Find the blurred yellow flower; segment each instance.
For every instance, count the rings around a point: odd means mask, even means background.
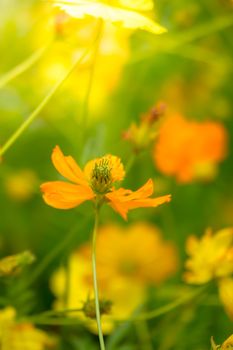
[[[200,284],[206,283],[212,280],[216,279],[219,287],[219,295],[229,317],[233,319],[233,278],[231,278],[233,271],[233,228],[227,228],[219,231],[214,235],[209,228],[201,239],[193,236],[190,236],[187,241],[187,252],[190,257],[187,261],[185,265],[188,271],[184,275],[184,279],[187,283]]]
[[[187,241],[187,252],[190,257],[187,261],[185,265],[188,271],[184,276],[185,280],[189,283],[200,284],[205,283],[215,278],[218,278],[230,276],[233,272],[233,228],[227,228],[221,230],[214,234],[212,232],[209,228],[204,235],[204,236],[199,239],[194,236],[190,236]]]
[[[47,335],[44,331],[35,328],[32,324],[28,323],[16,323],[15,319],[16,313],[14,309],[10,307],[0,310],[0,346],[1,350],[44,350],[49,348],[53,348],[55,344],[55,340]]]
[[[225,309],[227,314],[228,314],[229,318],[233,320],[233,278],[223,278],[219,280],[219,293],[220,299]]]
[[[207,180],[211,179],[215,176],[217,168],[216,169],[217,164],[225,158],[227,151],[227,133],[223,125],[220,123],[209,121],[203,122],[191,121],[186,119],[179,115],[174,114],[165,119],[161,127],[158,139],[155,145],[153,155],[155,164],[160,171],[165,175],[174,176],[180,183],[188,183],[194,180],[199,179]]]
[[[211,344],[212,350],[232,350],[233,348],[233,333],[231,336],[226,339],[222,345],[216,345],[213,339],[213,336],[211,339]]]
[[[225,350],[232,350],[233,348],[233,333],[231,336],[226,339],[222,345],[222,348],[220,349]]]
[[[30,199],[33,195],[36,192],[38,183],[38,179],[36,175],[32,170],[28,169],[21,169],[23,170],[16,171],[8,174],[4,181],[5,189],[8,195],[13,199],[19,201],[26,201]]]
[[[54,5],[59,7],[71,16],[77,18],[83,18],[87,16],[98,18],[108,22],[112,22],[129,29],[142,29],[151,32],[155,34],[160,34],[166,32],[166,29],[146,16],[142,11],[147,11],[153,9],[153,0],[113,0],[109,1],[99,0],[53,0]]]
[[[115,225],[108,225],[100,228],[97,238],[97,263],[98,279],[100,295],[100,303],[104,301],[109,301],[112,305],[102,317],[102,323],[104,332],[109,333],[112,329],[114,325],[112,318],[126,319],[136,308],[142,304],[145,298],[148,285],[158,285],[173,274],[174,274],[177,268],[177,253],[174,245],[163,240],[160,233],[157,228],[147,223],[141,222],[125,228]],[[85,301],[94,299],[92,283],[91,254],[91,245],[88,243],[81,247],[69,257],[69,271],[68,275],[63,268],[59,269],[54,275],[51,283],[52,289],[57,298],[56,304],[56,308],[64,308],[65,304],[64,300],[66,284],[68,284],[68,298],[66,307],[71,308],[82,308]],[[90,319],[89,326],[94,332],[96,329],[96,323]],[[88,320],[84,315],[80,316],[83,320]]]
[[[120,80],[123,67],[130,55],[129,44],[129,33],[118,27],[110,23],[106,23],[103,28],[98,50],[98,56],[95,62],[95,69],[91,95],[89,103],[90,115],[91,118],[102,118],[101,110],[106,103],[106,99],[114,90]],[[49,86],[56,83],[59,76],[63,76],[67,71],[74,60],[83,55],[87,48],[93,46],[93,39],[96,29],[96,23],[89,18],[79,20],[72,18],[64,13],[60,13],[56,18],[56,30],[66,39],[57,41],[53,46],[53,50],[49,51],[46,56],[46,60],[40,61],[40,68],[38,76],[39,81]],[[69,82],[64,87],[69,95],[75,102],[83,103],[86,94],[91,67],[93,63],[93,54],[90,53],[80,64],[78,69],[70,76]],[[55,113],[54,118],[66,118],[66,116],[60,113]],[[80,114],[78,113],[77,118],[80,122]]]

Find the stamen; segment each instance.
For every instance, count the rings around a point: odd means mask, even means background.
[[[94,319],[96,318],[95,301],[94,299],[90,299],[88,298],[84,303],[82,311],[84,312],[85,316],[90,317],[88,318]],[[103,315],[107,315],[111,313],[111,311],[113,303],[112,301],[103,299],[101,299],[99,300],[100,310],[100,314]]]
[[[91,178],[91,186],[94,191],[99,194],[103,194],[108,192],[109,191],[113,181],[112,182],[112,177],[111,172],[112,168],[110,167],[109,160],[105,158],[102,158],[101,160],[95,163],[92,173]]]

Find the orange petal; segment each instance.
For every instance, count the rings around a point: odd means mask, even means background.
[[[53,182],[47,182],[41,185],[41,190],[43,193],[43,198],[46,203],[51,206],[58,209],[70,209],[75,207],[79,205],[84,201],[93,199],[95,196],[93,192],[90,187],[72,184],[59,181],[55,181]]]
[[[146,184],[141,187],[135,192],[121,188],[117,190],[114,190],[104,196],[110,201],[109,205],[110,204],[114,210],[118,212],[124,219],[127,219],[127,214],[129,210],[142,207],[156,207],[162,204],[171,200],[171,195],[166,195],[161,197],[153,198],[148,198],[153,192],[153,183],[151,179],[146,182]]]
[[[153,193],[154,188],[153,187],[153,182],[150,178],[146,183],[137,190],[134,193],[133,190],[131,196],[130,194],[130,199],[135,199],[146,198],[152,195]]]
[[[166,195],[164,196],[163,196],[155,198],[148,198],[140,200],[136,200],[129,202],[129,209],[133,209],[143,207],[156,207],[164,203],[172,201],[171,200],[171,195]]]
[[[111,207],[123,217],[123,219],[127,220],[127,216],[128,210],[127,203],[125,203],[123,193],[124,189],[119,189],[119,190],[111,192],[105,195],[106,198],[110,201],[109,204]],[[121,196],[120,194],[121,192]]]
[[[84,174],[78,165],[75,161],[71,156],[64,156],[64,155],[59,147],[60,146],[56,146],[53,151],[52,154],[52,161],[55,167],[60,174],[69,180],[75,183],[82,185],[88,185],[87,181]]]

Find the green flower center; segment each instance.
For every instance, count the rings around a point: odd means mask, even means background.
[[[95,320],[96,316],[95,299],[87,299],[84,303],[82,311],[84,312],[85,316],[90,318]],[[100,299],[99,301],[100,313],[102,315],[107,315],[111,313],[112,305],[113,305],[112,301],[104,299]]]
[[[103,159],[96,163],[92,171],[91,180],[91,186],[94,192],[101,195],[106,193],[109,192],[113,182],[111,172],[112,168],[110,166],[108,159]]]

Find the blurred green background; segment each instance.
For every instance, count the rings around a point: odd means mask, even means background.
[[[61,264],[71,249],[89,239],[93,223],[91,203],[87,203],[72,211],[58,211],[45,205],[41,197],[39,186],[44,181],[57,179],[57,174],[50,161],[51,151],[57,143],[66,154],[72,154],[82,167],[87,160],[108,153],[119,155],[126,164],[131,155],[131,147],[122,139],[122,132],[127,129],[132,121],[136,121],[158,101],[164,101],[169,108],[189,118],[200,120],[209,119],[222,122],[229,133],[229,149],[227,159],[220,165],[218,175],[212,182],[179,185],[174,180],[159,173],[153,164],[150,151],[143,153],[135,162],[124,184],[128,188],[136,189],[150,177],[157,181],[156,194],[172,192],[173,200],[169,205],[155,210],[138,210],[129,214],[129,221],[147,220],[159,226],[166,237],[174,241],[178,246],[180,257],[180,268],[175,278],[169,284],[180,285],[185,255],[185,240],[190,233],[201,235],[207,227],[218,228],[233,226],[233,174],[232,135],[233,130],[232,107],[232,53],[233,49],[232,32],[233,17],[231,0],[212,0],[178,1],[156,0],[155,13],[157,20],[168,29],[168,33],[158,37],[142,31],[123,34],[117,45],[123,52],[118,63],[118,51],[113,52],[112,62],[100,68],[98,76],[100,83],[91,96],[89,115],[86,130],[82,130],[83,96],[86,90],[85,73],[76,71],[58,91],[39,116],[3,157],[0,174],[0,257],[30,249],[38,258],[30,269],[32,270],[63,241],[68,232],[79,223],[78,232],[31,285],[25,298],[21,298],[17,288],[26,281],[31,272],[27,272],[18,280],[6,286],[1,285],[1,294],[8,293],[8,298],[21,313],[31,313],[50,309],[53,298],[48,285],[49,277],[54,269]],[[42,99],[68,67],[80,45],[80,38],[74,22],[69,29],[58,33],[57,13],[47,1],[29,0],[0,0],[0,77],[41,48],[46,47],[40,59],[32,67],[0,89],[0,145],[4,143]],[[213,289],[213,302],[205,305],[190,305],[173,311],[165,316],[149,322],[154,349],[205,350],[210,349],[209,340],[212,334],[220,344],[232,331],[232,325],[215,297],[217,292]],[[80,328],[75,335],[70,329],[72,336],[65,335],[60,349],[98,349],[98,343],[94,336]],[[116,331],[119,337],[119,350],[141,349],[133,330],[129,324]],[[101,222],[111,221],[122,223],[122,219],[107,207],[102,214]],[[106,67],[108,74],[102,73]],[[160,193],[159,184],[163,186]],[[26,190],[18,191],[19,187]]]

